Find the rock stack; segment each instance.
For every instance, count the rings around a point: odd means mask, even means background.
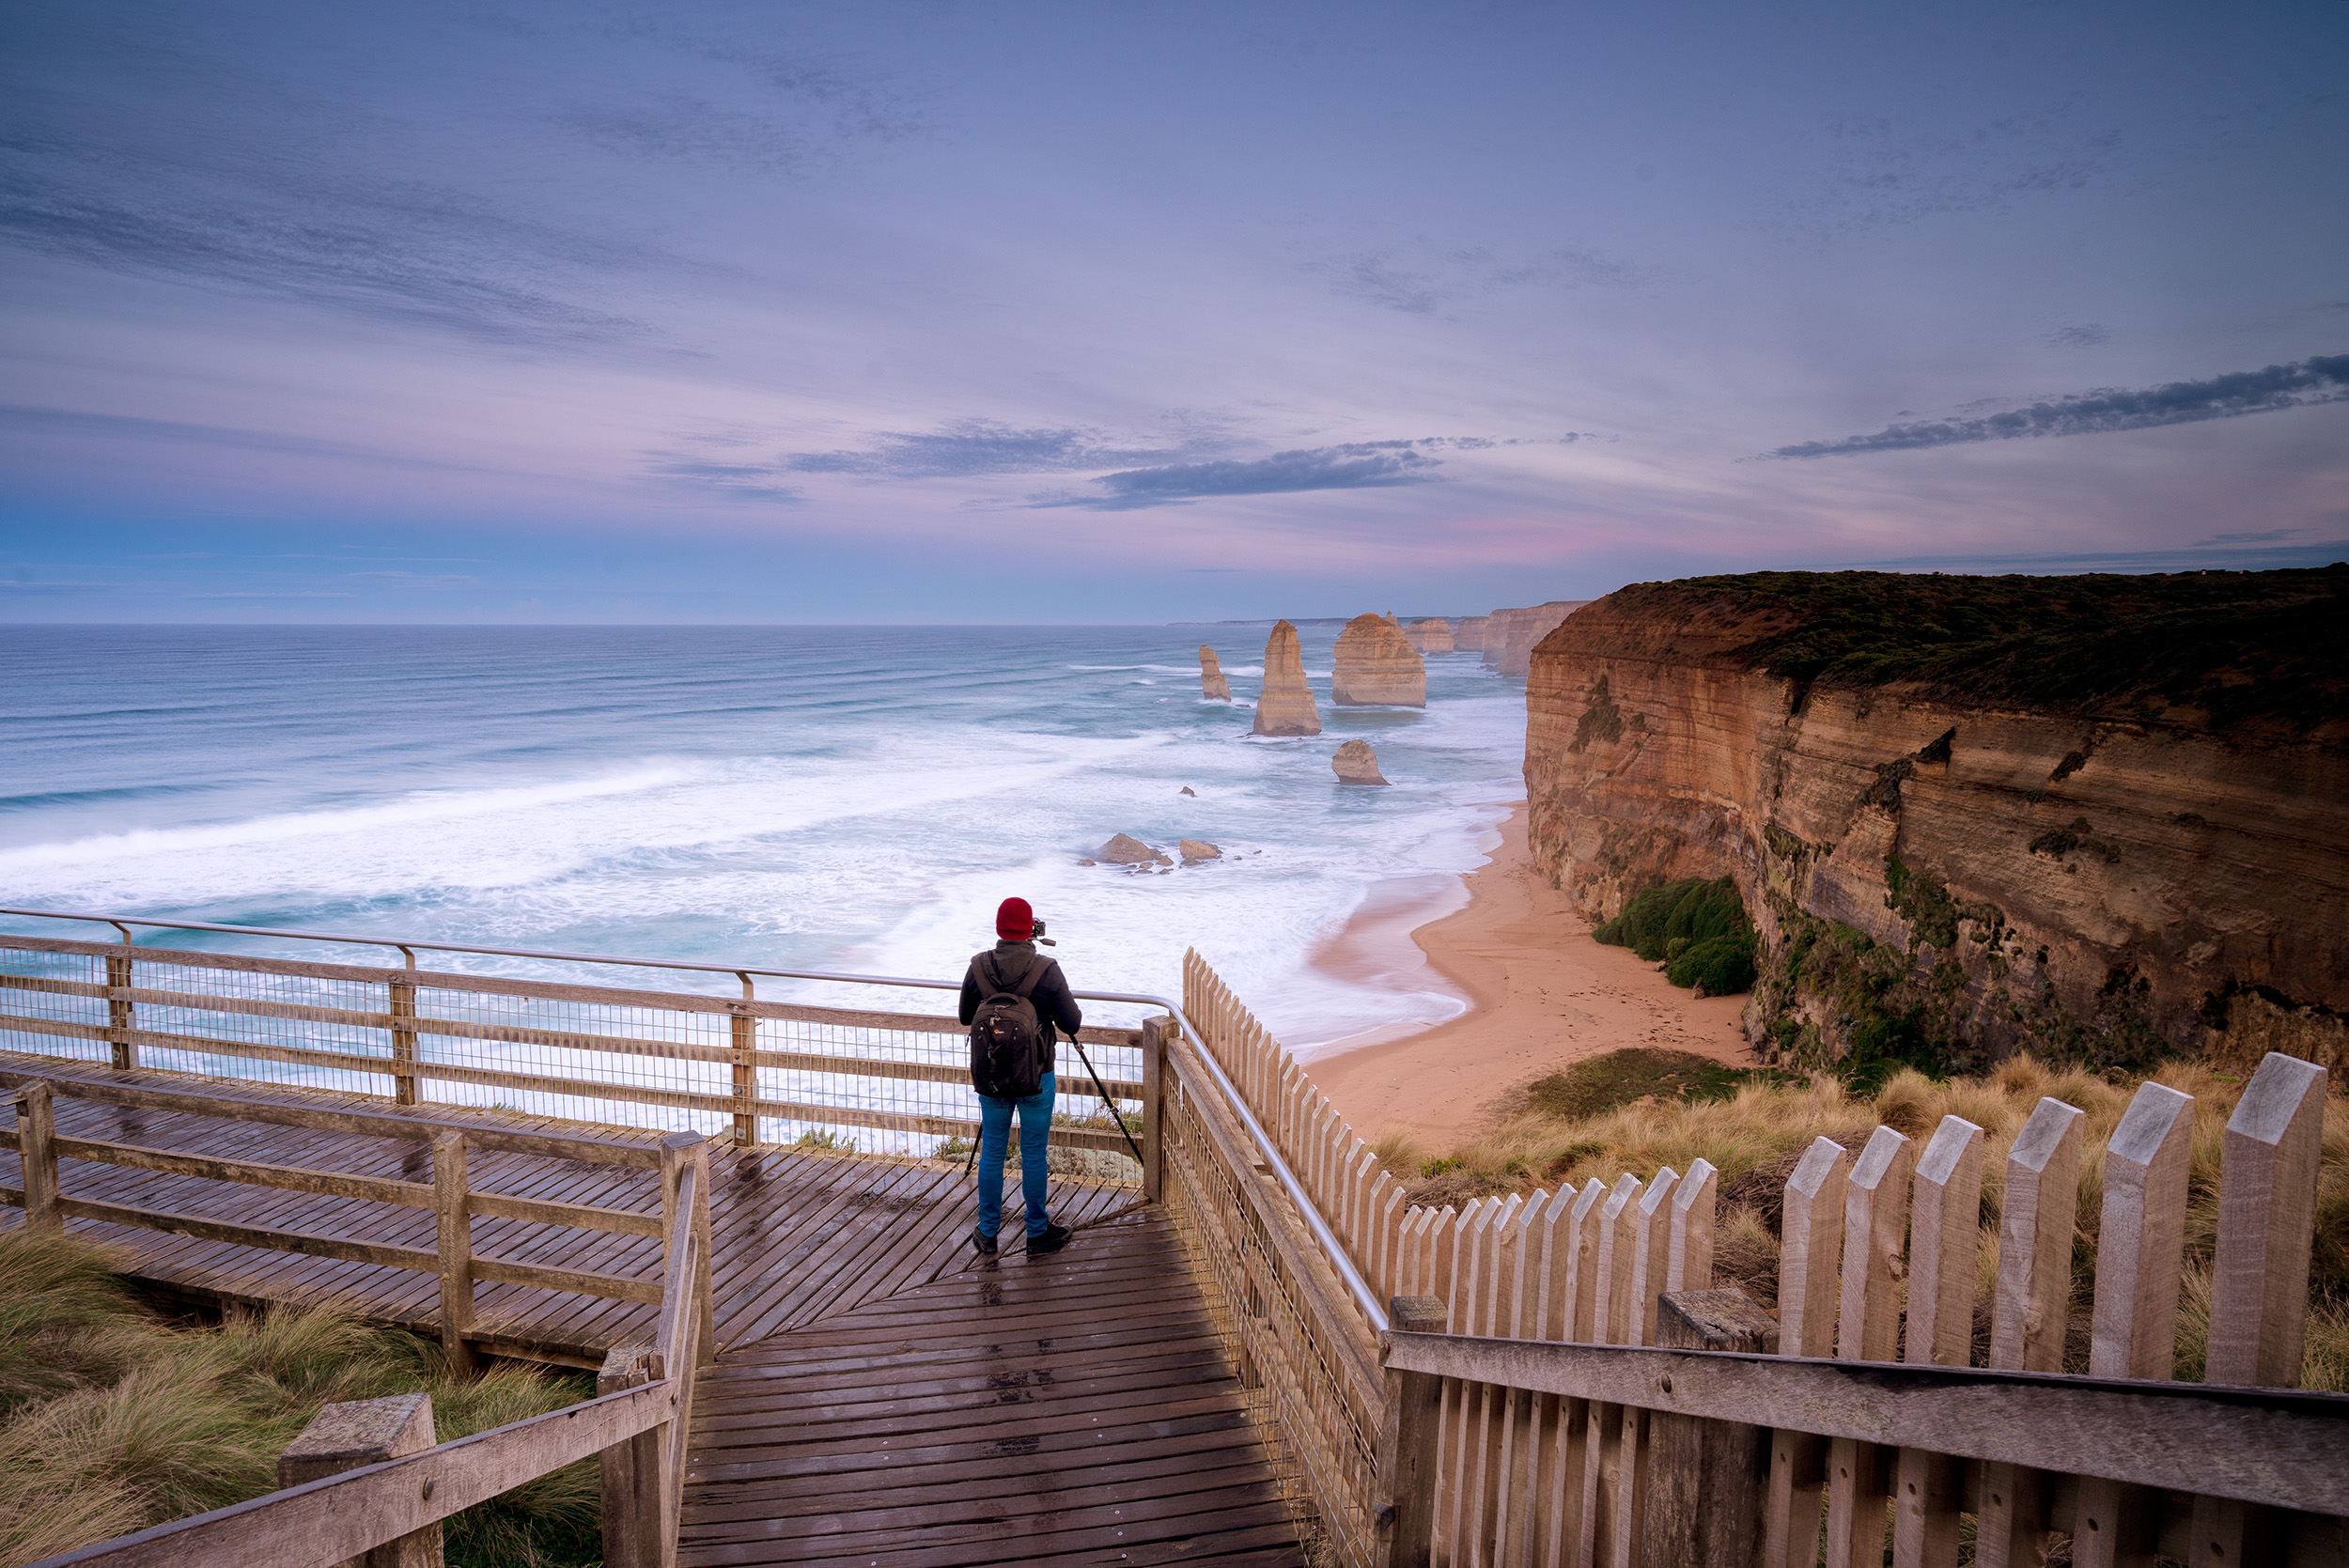
[[[1333,756],[1331,765],[1341,784],[1355,785],[1386,785],[1390,783],[1380,773],[1374,749],[1364,740],[1351,739],[1341,746]]]
[[[1253,734],[1279,736],[1310,736],[1321,733],[1321,722],[1302,668],[1301,648],[1296,628],[1284,619],[1276,623],[1265,648],[1263,683],[1255,712]]]
[[[1337,640],[1332,698],[1338,706],[1426,706],[1425,665],[1392,618],[1366,613],[1348,622]]]
[[[1199,650],[1204,698],[1230,702],[1231,693],[1227,678],[1221,670],[1218,656],[1211,647],[1202,644]]]
[[[1549,601],[1539,606],[1497,610],[1488,618],[1482,644],[1484,661],[1496,667],[1502,675],[1528,676],[1532,649],[1574,612],[1594,601]]]
[[[1164,865],[1171,863],[1168,857],[1135,836],[1120,832],[1113,836],[1096,852],[1097,859],[1101,862],[1112,865]]]
[[[1455,651],[1455,637],[1449,622],[1439,617],[1430,617],[1414,622],[1407,629],[1406,635],[1412,647],[1422,655],[1448,653]]]
[[[1455,652],[1481,652],[1484,646],[1488,616],[1471,616],[1461,619],[1453,630]]]

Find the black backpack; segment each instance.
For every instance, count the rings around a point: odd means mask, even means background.
[[[981,954],[972,959],[972,970],[985,993],[974,1014],[971,1031],[971,1064],[973,1088],[982,1095],[1020,1099],[1038,1093],[1044,1074],[1044,1027],[1040,1013],[1030,993],[1053,965],[1052,959],[1034,955],[1026,972],[1011,986],[1004,986],[996,954]]]

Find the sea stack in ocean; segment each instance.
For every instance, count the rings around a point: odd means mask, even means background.
[[[1254,734],[1281,736],[1310,736],[1321,733],[1321,721],[1303,671],[1299,638],[1294,626],[1284,619],[1277,622],[1268,641],[1263,662],[1264,675],[1253,723]]]
[[[1231,701],[1231,693],[1227,678],[1221,670],[1218,654],[1210,647],[1203,644],[1200,648],[1201,675],[1204,697],[1211,700]]]
[[[1413,648],[1422,655],[1449,653],[1455,650],[1455,637],[1449,622],[1441,617],[1428,617],[1412,623],[1406,630],[1407,637]]]
[[[1484,645],[1488,617],[1480,615],[1461,618],[1453,630],[1454,650],[1460,652],[1482,652]]]
[[[1390,783],[1380,773],[1374,749],[1365,741],[1352,738],[1341,746],[1333,756],[1331,765],[1341,784],[1361,785],[1386,785]]]
[[[1406,706],[1424,707],[1426,703],[1425,669],[1419,654],[1392,618],[1366,613],[1348,622],[1337,640],[1332,701],[1340,706]]]

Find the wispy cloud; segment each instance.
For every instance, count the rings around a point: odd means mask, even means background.
[[[2087,349],[2101,346],[2109,340],[2110,331],[2100,323],[2087,323],[2061,327],[2046,334],[2044,340],[2049,347]]]
[[[1251,460],[1226,459],[1131,470],[1100,476],[1092,481],[1107,493],[1089,495],[1051,495],[1031,498],[1030,506],[1120,510],[1145,508],[1206,498],[1403,486],[1435,482],[1440,460],[1415,449],[1429,442],[1390,441],[1287,451]],[[1482,446],[1491,442],[1463,437],[1456,444]]]
[[[1227,443],[1210,427],[1190,429],[1172,446],[1148,447],[1118,442],[1103,431],[1083,427],[1024,427],[969,418],[930,432],[878,432],[865,449],[792,454],[778,466],[790,472],[909,479],[1081,471],[1165,461],[1200,455]]]
[[[424,574],[394,570],[374,570],[342,574],[348,578],[384,581],[399,586],[443,589],[476,585],[481,582],[477,577],[460,574]]]
[[[2105,389],[2051,399],[1984,416],[1893,425],[1875,433],[1783,446],[1759,456],[1765,458],[1792,459],[1935,447],[1999,440],[2110,432],[2241,416],[2349,399],[2349,355],[2332,355],[2192,381],[2179,381],[2137,391]]]
[[[436,472],[476,474],[497,471],[443,459],[416,458],[339,442],[277,432],[64,409],[0,404],[0,431],[11,428],[40,434],[90,436],[140,443],[163,442],[206,445]]]
[[[2196,547],[2277,543],[2309,532],[2302,528],[2277,528],[2258,531],[2220,533],[2194,542]]]
[[[657,464],[650,471],[656,479],[691,491],[734,501],[790,505],[802,499],[797,489],[776,483],[776,476],[786,469],[784,463],[723,463],[704,459],[678,458],[665,452],[651,454],[671,459]]]
[[[1433,315],[1454,303],[1515,288],[1563,289],[1633,287],[1652,280],[1655,272],[1585,247],[1560,247],[1507,258],[1484,246],[1436,252],[1423,250],[1408,256],[1395,248],[1369,250],[1304,262],[1302,270],[1325,279],[1335,291],[1377,306],[1413,315]]]
[[[349,599],[357,596],[344,592],[316,591],[295,592],[229,592],[200,594],[185,596],[189,599],[201,601],[295,600]]]

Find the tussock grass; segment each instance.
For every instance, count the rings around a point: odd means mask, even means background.
[[[288,1310],[230,1318],[215,1328],[170,1323],[123,1287],[109,1251],[70,1238],[36,1236],[21,1229],[0,1234],[0,1565],[19,1564],[275,1490],[276,1457],[324,1404],[420,1390],[430,1392],[442,1441],[569,1405],[593,1393],[583,1380],[503,1364],[470,1381],[453,1378],[438,1345],[401,1331],[373,1328],[330,1310]],[[598,1477],[589,1460],[447,1521],[448,1560],[453,1564],[590,1564],[599,1560]]]
[[[1667,1164],[1684,1172],[1702,1156],[1722,1172],[1716,1274],[1766,1304],[1775,1304],[1779,1225],[1784,1182],[1811,1141],[1824,1135],[1857,1152],[1879,1122],[1921,1141],[1950,1113],[1984,1127],[1987,1148],[1976,1273],[1978,1350],[1986,1343],[1997,1256],[1996,1227],[2007,1153],[2042,1096],[2062,1100],[2085,1111],[2083,1160],[2073,1246],[2074,1283],[2066,1369],[2084,1372],[2102,1197],[2101,1172],[2106,1145],[2141,1079],[2054,1067],[2018,1054],[1983,1078],[1932,1080],[1910,1069],[1898,1070],[1873,1094],[1859,1094],[1830,1077],[1758,1076],[1729,1092],[1663,1071],[1648,1094],[1632,1099],[1637,1064],[1603,1058],[1580,1065],[1612,1106],[1595,1114],[1555,1115],[1537,1094],[1498,1126],[1432,1161],[1399,1140],[1377,1146],[1390,1168],[1423,1172],[1409,1188],[1412,1202],[1441,1206],[1486,1195],[1611,1180],[1626,1171],[1644,1180]],[[2224,1126],[2243,1093],[2244,1081],[2194,1062],[2173,1061],[2150,1076],[2196,1098],[2186,1231],[2186,1276],[2177,1339],[2178,1376],[2199,1380],[2203,1364]],[[2349,1099],[2336,1093],[2326,1103],[2303,1388],[2349,1392]],[[1548,1096],[1553,1105],[1571,1098],[1571,1085]]]

